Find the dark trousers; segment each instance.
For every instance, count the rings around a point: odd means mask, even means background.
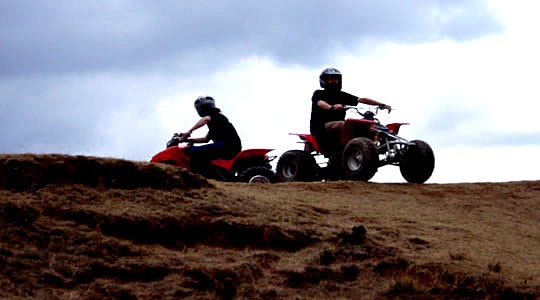
[[[217,159],[232,159],[238,152],[231,151],[223,142],[217,142],[198,146],[193,146],[185,149],[184,153],[190,157],[190,169],[192,172],[200,174],[206,177],[213,178],[221,179],[221,176],[217,170],[217,167],[212,165],[210,161]]]
[[[344,121],[334,121],[332,122],[327,122],[322,130],[316,131],[315,133],[311,133],[316,137],[317,142],[321,148],[325,156],[330,157],[341,157],[343,146],[340,141],[341,128],[343,127]]]

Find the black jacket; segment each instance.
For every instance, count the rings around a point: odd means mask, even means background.
[[[333,92],[326,90],[316,90],[312,97],[312,105],[310,125],[310,132],[315,135],[323,131],[325,123],[333,121],[343,121],[346,114],[345,110],[329,110],[320,108],[317,103],[320,99],[331,105],[337,104],[348,105],[358,105],[358,97],[355,96],[342,91]]]

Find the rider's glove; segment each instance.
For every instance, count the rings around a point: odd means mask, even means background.
[[[384,104],[380,106],[383,108],[381,109],[387,109],[388,111],[388,113],[390,113],[392,109],[392,107],[388,105]]]

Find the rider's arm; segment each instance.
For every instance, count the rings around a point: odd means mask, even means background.
[[[211,117],[210,116],[206,116],[202,118],[191,128],[191,129],[184,133],[183,134],[184,136],[189,137],[192,133],[195,130],[199,128],[200,128],[208,123],[211,119]]]
[[[332,109],[336,109],[338,110],[343,108],[344,107],[340,104],[331,105],[327,103],[327,102],[323,100],[319,100],[317,103],[318,106],[323,109],[328,110]]]
[[[187,142],[198,143],[206,143],[210,141],[210,137],[208,133],[205,137],[197,138],[191,138],[187,139]]]
[[[368,98],[359,98],[356,100],[360,103],[371,105],[382,106],[390,112],[391,110],[391,106],[387,105],[375,100]]]

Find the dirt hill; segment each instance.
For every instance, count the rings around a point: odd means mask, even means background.
[[[28,155],[0,155],[0,299],[178,299],[182,298],[319,299],[540,299],[540,181],[522,182],[463,184],[385,184],[356,182],[290,183],[263,185],[209,181],[174,167],[121,160],[80,156]]]

